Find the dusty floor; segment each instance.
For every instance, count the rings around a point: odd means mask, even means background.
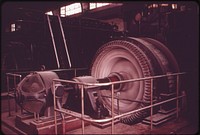
[[[197,127],[195,127],[187,122],[186,120],[179,118],[181,119],[171,121],[166,123],[165,124],[158,127],[153,127],[153,129],[151,130],[149,125],[144,124],[140,123],[133,125],[128,125],[121,123],[116,124],[114,128],[114,134],[191,134],[189,135],[197,133]],[[108,127],[103,129],[90,125],[86,127],[85,128],[85,134],[111,134],[111,127]],[[68,134],[80,134],[82,133],[82,129],[76,129],[76,130],[68,132]]]
[[[180,116],[179,119],[174,119],[165,123],[165,124],[155,127],[151,130],[149,125],[143,124],[144,123],[140,123],[133,125],[128,125],[121,123],[119,123],[115,124],[114,129],[114,133],[117,134],[191,134],[189,135],[198,133],[198,128],[197,124],[192,123],[182,116]],[[7,114],[8,109],[7,104],[8,106],[8,103],[6,99],[2,99],[1,102],[1,130],[4,134],[9,135],[13,134],[13,135],[21,133],[14,127],[15,114],[16,114],[14,110],[14,100],[11,100],[11,110],[13,110],[11,113],[11,117],[8,117],[8,112]],[[87,126],[86,126],[84,132],[86,134],[111,134],[111,126],[105,128],[101,128],[91,125]],[[65,133],[68,134],[82,134],[82,130],[80,127],[79,129],[73,130],[69,132]],[[17,111],[20,112],[20,111],[21,110]]]

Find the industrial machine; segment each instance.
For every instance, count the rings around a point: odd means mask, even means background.
[[[137,38],[130,37],[126,38],[122,38],[116,39],[105,44],[98,50],[93,60],[90,71],[90,75],[84,75],[75,77],[70,80],[81,83],[105,83],[130,80],[131,79],[143,78],[160,75],[165,75],[179,72],[179,67],[172,53],[163,44],[156,40],[149,38]],[[17,103],[25,110],[31,113],[35,113],[40,116],[44,116],[47,110],[53,106],[53,90],[52,85],[53,79],[59,79],[59,77],[54,71],[41,71],[39,72],[35,72],[28,75],[18,84],[16,98]],[[121,114],[150,105],[151,93],[151,84],[150,80],[144,80],[142,81],[114,84],[114,93],[116,101],[114,103],[114,113]],[[111,109],[111,86],[88,86],[84,87],[85,93],[84,100],[85,106],[85,114],[89,115],[90,117],[98,119],[105,118],[110,115]],[[61,107],[81,113],[81,100],[80,91],[81,87],[75,83],[67,85],[60,83],[56,85],[56,96],[61,98],[57,103]],[[153,80],[153,102],[156,103],[176,96],[176,91],[177,85],[175,76],[169,76]],[[149,110],[145,110],[120,118],[121,122],[131,124],[140,121],[149,115]],[[170,102],[155,108],[154,111],[156,112],[162,108],[162,110],[169,111],[175,108],[175,101]]]
[[[174,119],[168,124],[175,128],[166,133],[185,133],[181,130],[186,127],[196,125],[197,119],[198,106],[196,102],[198,98],[197,83],[198,64],[197,59],[197,36],[198,31],[196,23],[197,17],[198,9],[195,3],[158,3],[146,2],[130,4],[125,2],[120,6],[110,6],[97,9],[89,9],[90,3],[81,2],[82,8],[89,8],[76,15],[63,17],[59,12],[59,8],[53,11],[51,16],[42,12],[24,8],[18,8],[11,13],[12,6],[4,6],[3,23],[3,35],[2,48],[3,52],[2,59],[2,82],[3,86],[2,90],[7,90],[5,96],[8,101],[8,106],[3,101],[2,122],[6,127],[19,134],[66,134],[70,131],[75,129],[82,128],[82,133],[88,133],[84,128],[89,125],[100,127],[100,133],[104,133],[103,129],[107,129],[113,133],[118,131],[123,132],[128,129],[128,133],[132,133],[133,129],[139,125],[139,128],[147,127],[147,133],[154,134],[152,126],[157,126],[155,133],[163,133],[160,125],[165,124],[165,122]],[[129,131],[130,129],[113,128],[121,125],[133,128]],[[8,9],[11,14],[10,19],[7,13]],[[178,125],[182,122],[184,126]],[[182,77],[187,72],[186,76]]]

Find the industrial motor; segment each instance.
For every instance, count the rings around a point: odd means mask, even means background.
[[[59,78],[57,74],[55,72],[49,71],[38,71],[40,72],[35,72],[31,73],[24,78],[18,85],[17,89],[16,98],[17,103],[25,110],[29,112],[34,113],[34,112],[39,114],[44,115],[45,109],[53,105],[52,85],[52,83],[53,79],[57,79]]]

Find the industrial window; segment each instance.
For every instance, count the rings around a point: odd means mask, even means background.
[[[148,9],[153,8],[158,8],[158,6],[163,7],[168,7],[170,5],[168,4],[152,4],[148,6]],[[172,8],[175,6],[177,6],[177,4],[172,4]]]
[[[53,15],[53,12],[51,11],[44,13],[48,15]]]
[[[112,4],[110,3],[90,3],[89,8],[89,9],[93,9],[105,6]]]
[[[178,5],[177,7],[177,4],[172,4],[172,9],[177,9]]]
[[[79,13],[83,12],[82,11],[81,4],[79,3],[75,3],[68,5],[60,8],[60,13],[61,17],[63,17],[73,15]]]
[[[15,27],[16,29],[15,24],[11,24],[11,32],[14,32],[16,30]]]

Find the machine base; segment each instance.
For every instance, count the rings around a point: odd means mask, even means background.
[[[157,126],[162,124],[176,117],[176,109],[174,109],[167,111],[163,110],[159,110],[158,113],[154,114],[152,117],[153,126]],[[151,117],[149,116],[145,118],[142,122],[142,123],[150,125]]]
[[[55,134],[54,118],[53,116],[49,117],[42,117],[38,120],[35,120],[33,117],[33,116],[21,114],[22,115],[17,115],[15,121],[15,126],[22,131],[28,134]],[[81,120],[68,115],[66,115],[65,118],[64,123],[65,121],[65,132],[75,129],[80,128],[81,126]],[[57,116],[57,124],[58,134],[62,134],[63,130],[63,122],[60,116]],[[88,125],[90,123],[85,123],[85,125]]]

